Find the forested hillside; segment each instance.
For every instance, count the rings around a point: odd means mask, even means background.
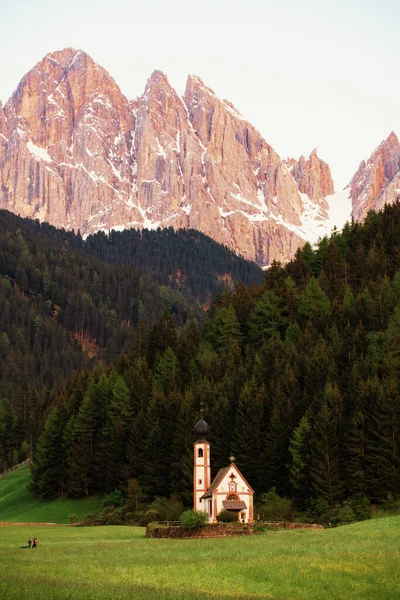
[[[32,488],[38,495],[50,497],[65,493],[76,496],[122,488],[134,479],[148,499],[175,493],[190,505],[192,490],[192,429],[202,407],[210,427],[213,475],[234,453],[238,465],[258,495],[276,486],[278,493],[290,496],[300,510],[320,501],[330,506],[349,497],[366,497],[373,503],[400,492],[400,206],[399,202],[378,214],[370,213],[364,224],[349,224],[313,249],[307,244],[286,267],[274,264],[260,287],[246,288],[241,284],[216,299],[200,332],[195,321],[188,321],[180,332],[166,313],[154,328],[136,331],[130,353],[121,355],[110,368],[99,368],[71,380],[57,399],[35,452]]]
[[[253,283],[262,283],[263,273],[259,267],[237,255],[227,248],[220,245],[209,237],[198,231],[181,229],[175,232],[171,227],[155,231],[130,229],[120,232],[111,231],[109,235],[100,232],[87,237],[82,247],[86,253],[115,265],[133,266],[140,270],[141,274],[160,284],[179,291],[186,297],[207,304],[226,288],[240,281],[246,285]],[[76,246],[80,239],[74,236],[73,242]]]
[[[202,303],[208,303],[220,292],[242,276],[246,281],[263,279],[262,271],[200,234],[185,232],[182,238],[170,231],[140,235],[136,232],[113,233],[109,240],[103,233],[85,241],[79,235],[15,216],[7,211],[0,211],[0,471],[26,456],[40,432],[55,392],[76,372],[87,369],[100,360],[108,364],[122,352],[130,350],[136,326],[151,328],[166,311],[179,329],[189,318],[203,319]],[[193,266],[197,256],[208,257],[197,270]],[[141,256],[139,261],[129,258],[133,254]],[[136,242],[132,251],[131,239]]]

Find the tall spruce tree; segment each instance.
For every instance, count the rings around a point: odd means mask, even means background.
[[[62,469],[65,463],[64,458],[63,435],[65,424],[65,416],[60,409],[54,408],[49,415],[35,451],[32,462],[30,466],[32,477],[29,488],[34,494],[40,497],[54,498],[63,494],[65,475]]]
[[[232,447],[233,453],[237,458],[237,464],[249,482],[250,481],[253,488],[258,489],[263,478],[265,467],[262,457],[265,443],[264,424],[264,389],[257,386],[256,381],[253,379],[243,386],[240,396],[235,418],[234,433],[232,441]]]
[[[293,433],[289,447],[289,451],[291,456],[290,471],[291,495],[298,509],[301,510],[306,508],[310,495],[311,480],[310,471],[310,459],[309,440],[311,429],[307,415],[304,415],[301,419],[299,424]]]
[[[122,487],[128,478],[127,455],[127,447],[129,436],[129,431],[131,424],[131,416],[129,391],[123,377],[112,372],[109,378],[110,388],[110,394],[105,421],[99,435],[99,445],[103,458],[103,480],[104,490],[108,492],[118,488]]]
[[[258,348],[275,336],[282,336],[287,324],[286,311],[281,298],[271,291],[266,291],[261,298],[255,305],[248,318],[248,332],[249,340]]]
[[[310,441],[310,471],[314,498],[326,501],[330,506],[343,499],[344,485],[341,475],[340,434],[340,422],[334,417],[340,412],[341,400],[340,393],[336,387],[328,383],[325,388],[321,406],[312,419]]]

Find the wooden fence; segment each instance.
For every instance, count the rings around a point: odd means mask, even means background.
[[[0,474],[0,479],[4,477],[7,474],[30,462],[30,460],[32,459],[28,458],[27,459],[16,465],[4,471]]]

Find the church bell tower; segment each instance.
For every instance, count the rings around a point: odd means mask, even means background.
[[[197,438],[194,444],[194,510],[203,511],[207,511],[207,506],[201,496],[203,496],[210,486],[211,482],[210,451],[210,444],[207,440],[206,437],[209,432],[209,426],[203,419],[202,413],[201,418],[195,426],[194,431]]]

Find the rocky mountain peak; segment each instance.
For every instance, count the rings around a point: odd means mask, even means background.
[[[378,210],[383,207],[385,203],[391,203],[395,201],[399,195],[400,183],[400,143],[396,134],[392,131],[386,139],[382,141],[367,161],[363,160],[350,183],[350,196],[352,200],[353,208],[352,215],[356,221],[364,218],[369,210],[373,209]]]
[[[158,70],[154,70],[148,80],[148,84],[164,84],[168,86],[170,85],[167,77],[162,71]]]
[[[171,85],[167,77],[163,72],[156,70],[150,76],[147,81],[143,95],[139,99],[139,105],[143,106],[146,105],[148,109],[150,109],[156,112],[160,109],[164,110],[168,110],[168,98],[172,99],[174,103],[176,100],[181,101],[176,92]]]
[[[38,64],[37,67],[49,61],[59,65],[63,69],[67,69],[75,59],[82,55],[88,56],[82,50],[73,48],[72,47],[68,47],[61,50],[48,53]]]
[[[322,204],[326,204],[326,197],[330,195],[334,194],[334,186],[330,170],[328,164],[318,157],[317,149],[313,149],[308,159],[303,156],[298,160],[291,158],[286,161],[294,178],[296,181],[300,192],[307,195],[311,199]]]
[[[94,62],[84,51],[68,48],[63,50],[47,54],[36,66],[24,76],[5,108],[6,115],[12,128],[17,128],[31,136],[38,145],[44,147],[52,147],[63,142],[69,147],[73,141],[69,134],[88,111],[94,113],[101,105],[108,106],[115,103],[118,108],[128,104],[115,82],[105,70]]]
[[[215,92],[210,88],[206,86],[202,79],[198,76],[193,74],[189,74],[187,80],[186,85],[186,89],[198,88],[208,92],[210,94],[214,96],[215,96]]]
[[[399,147],[400,146],[398,137],[394,131],[392,131],[389,135],[387,139],[385,141],[388,145],[393,146]]]

